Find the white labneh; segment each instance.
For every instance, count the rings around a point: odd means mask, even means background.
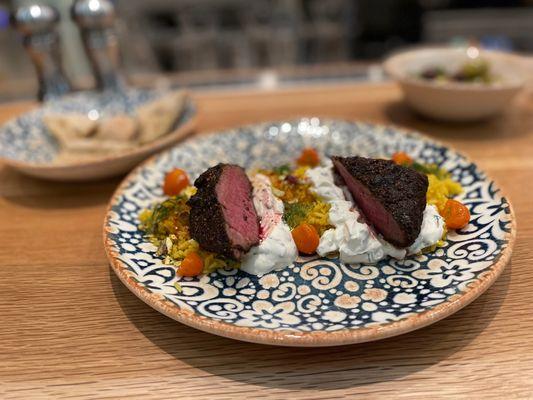
[[[438,242],[441,238],[444,231],[444,223],[434,206],[428,205],[425,210],[420,234],[411,247],[407,249],[399,249],[387,242],[374,232],[366,223],[361,220],[359,212],[354,206],[350,198],[347,200],[343,190],[334,183],[331,161],[321,166],[310,169],[305,173],[312,183],[311,190],[324,201],[330,205],[329,222],[334,227],[324,232],[320,239],[317,253],[322,256],[337,252],[341,261],[345,263],[374,263],[388,256],[400,259],[404,258],[407,254],[417,253],[421,250]]]
[[[433,245],[440,241],[443,235],[445,227],[445,221],[440,215],[436,207],[428,204],[424,211],[420,234],[412,245],[408,249],[408,254],[414,254],[418,253],[425,248]]]
[[[274,196],[269,178],[261,174],[257,174],[251,178],[253,189],[253,203],[260,221],[262,239],[259,245],[252,248],[243,258],[241,264],[241,269],[246,272],[251,274],[260,276],[272,271],[287,267],[295,261],[298,255],[298,251],[294,242],[289,228],[283,220],[284,205],[282,201]]]

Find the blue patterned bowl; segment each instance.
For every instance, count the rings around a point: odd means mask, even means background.
[[[503,270],[511,255],[516,230],[511,206],[493,182],[469,160],[453,151],[420,135],[389,127],[312,118],[284,122],[268,123],[236,129],[229,132],[192,139],[149,160],[132,172],[119,187],[111,200],[104,226],[105,246],[112,268],[125,285],[141,299],[162,313],[183,323],[208,332],[236,339],[267,344],[295,346],[326,346],[370,341],[404,333],[438,321],[467,305],[490,286]],[[401,261],[386,258],[376,265],[359,264],[345,265],[335,258],[301,257],[290,267],[259,278],[238,270],[222,270],[200,278],[181,278],[155,254],[155,247],[146,241],[138,227],[138,211],[162,199],[162,182],[165,172],[176,167],[186,169],[193,179],[207,168],[219,162],[237,163],[247,168],[277,165],[288,162],[305,146],[313,146],[323,154],[378,156],[388,156],[397,151],[405,151],[426,162],[435,163],[451,171],[453,178],[461,183],[466,191],[459,199],[470,207],[471,221],[467,228],[449,234],[446,244],[433,253],[410,257]],[[174,285],[178,279],[182,288],[179,293]]]
[[[103,117],[119,113],[131,114],[139,106],[160,96],[161,92],[144,89],[129,89],[124,92],[80,92],[46,103],[38,109],[23,114],[0,127],[0,160],[16,169],[33,176],[57,180],[87,180],[108,177],[126,172],[148,156],[178,141],[194,130],[196,110],[193,103],[189,101],[183,114],[176,123],[172,132],[152,142],[131,150],[122,152],[118,155],[104,156],[88,161],[61,163],[53,161],[59,150],[58,141],[48,132],[41,119],[47,113],[86,113],[96,109]]]

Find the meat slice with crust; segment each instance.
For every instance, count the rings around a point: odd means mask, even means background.
[[[374,159],[355,156],[353,157],[332,157],[334,166],[348,188],[367,223],[372,226],[387,241],[397,247],[402,248],[410,246],[419,235],[423,218],[423,213],[426,206],[426,195],[428,187],[428,181],[427,176],[412,169],[398,165],[388,160]]]
[[[203,172],[194,183],[198,192],[189,200],[190,212],[190,236],[197,241],[202,249],[216,253],[237,261],[254,246],[259,243],[260,228],[259,221],[252,201],[252,186],[243,168],[239,166],[230,164],[219,164]]]

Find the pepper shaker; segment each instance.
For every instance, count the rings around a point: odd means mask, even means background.
[[[64,74],[62,66],[60,46],[58,33],[56,29],[59,18],[59,13],[54,7],[46,5],[33,4],[18,8],[12,16],[12,22],[15,28],[22,34],[24,46],[28,52],[33,62],[37,72],[39,85],[38,94],[38,99],[42,101],[61,96],[71,90],[71,84]]]
[[[76,0],[73,5],[71,11],[72,18],[77,23],[80,30],[84,47],[90,61],[93,73],[95,77],[97,88],[101,89],[122,90],[125,85],[125,80],[119,70],[119,53],[117,36],[114,28],[115,14],[115,10],[113,4],[107,0]]]

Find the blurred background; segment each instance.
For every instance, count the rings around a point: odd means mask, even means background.
[[[529,53],[533,51],[533,0],[252,0],[114,0],[118,15],[117,24],[123,68],[132,82],[140,85],[187,86],[206,90],[244,87],[272,88],[302,84],[365,80],[379,81],[385,78],[378,64],[383,57],[398,48],[423,44],[445,43],[455,45],[475,43],[485,47]],[[0,101],[35,97],[37,82],[33,67],[17,33],[9,26],[9,12],[18,6],[35,2],[20,0],[0,0]],[[60,27],[62,52],[66,73],[77,87],[91,87],[93,83],[87,59],[80,42],[79,32],[69,16],[72,0],[43,0],[39,3],[54,5],[61,13]]]

